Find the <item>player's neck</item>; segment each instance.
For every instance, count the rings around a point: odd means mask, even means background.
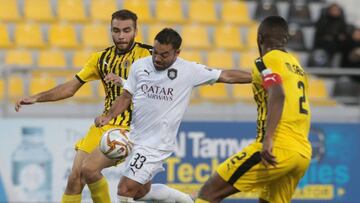
[[[263,56],[269,52],[273,50],[279,50],[285,52],[287,52],[285,46],[281,45],[274,45],[272,46],[267,46],[262,48],[262,52],[261,55]]]

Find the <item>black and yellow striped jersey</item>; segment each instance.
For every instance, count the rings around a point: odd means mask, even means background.
[[[311,146],[308,137],[310,126],[310,122],[311,114],[309,102],[307,97],[308,93],[308,76],[302,68],[297,60],[290,54],[286,52],[278,50],[272,50],[256,61],[261,63],[273,73],[279,74],[282,80],[282,85],[285,95],[283,110],[281,118],[277,126],[274,136],[273,146],[296,151],[310,159],[311,157]],[[252,74],[253,78],[252,85],[254,94],[254,98],[257,104],[257,109],[258,113],[257,120],[257,141],[262,142],[265,134],[267,114],[267,103],[268,95],[262,85],[263,83],[261,75],[255,63]]]
[[[116,97],[122,94],[123,88],[111,83],[105,83],[104,79],[107,74],[112,73],[119,75],[122,79],[127,79],[129,72],[131,66],[135,60],[151,55],[152,48],[151,46],[139,43],[135,43],[133,47],[129,51],[125,53],[119,53],[118,49],[114,46],[109,47],[102,51],[92,54],[90,58],[80,72],[76,73],[76,78],[83,83],[95,80],[101,80],[106,94],[104,107],[105,106],[103,113],[106,114],[109,110]],[[118,125],[125,128],[129,128],[131,119],[132,105],[127,110],[111,121],[109,124]]]

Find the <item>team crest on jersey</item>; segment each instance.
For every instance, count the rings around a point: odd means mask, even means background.
[[[122,64],[122,65],[124,68],[128,68],[130,65],[130,61],[129,60],[125,60]]]
[[[172,68],[170,68],[169,70],[168,68],[168,73],[167,74],[169,78],[169,79],[174,80],[177,76],[177,70]]]

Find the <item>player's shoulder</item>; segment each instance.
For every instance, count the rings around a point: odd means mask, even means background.
[[[288,53],[280,50],[272,50],[268,52],[262,57],[262,58],[264,62],[271,61],[280,61],[285,57],[289,54]]]
[[[134,42],[136,43],[136,47],[139,49],[143,49],[149,51],[151,53],[153,49],[153,46],[146,44],[138,42]]]
[[[144,66],[151,65],[152,61],[152,56],[150,56],[152,55],[148,56],[135,60],[132,65],[132,69],[134,67],[140,66]]]

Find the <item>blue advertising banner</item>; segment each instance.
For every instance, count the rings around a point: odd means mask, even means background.
[[[358,145],[360,142],[360,124],[314,123],[312,127],[309,137],[312,143],[313,149],[313,157],[311,165],[299,185],[294,196],[294,202],[356,203],[360,202],[357,193],[360,187],[360,177],[358,172],[360,168],[359,158],[360,152]],[[255,136],[256,123],[232,122],[184,122],[181,126],[178,137],[178,151],[167,162],[166,171],[157,175],[154,182],[163,182],[186,192],[191,193],[198,190],[214,171],[218,165],[228,157],[252,142]],[[239,193],[229,198],[228,202],[257,202],[257,193]]]

